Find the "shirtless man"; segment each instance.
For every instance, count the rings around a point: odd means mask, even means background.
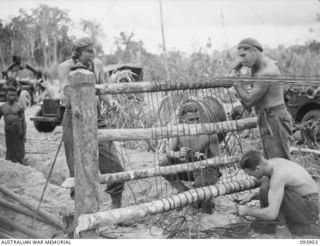
[[[159,166],[164,166],[199,161],[219,155],[219,140],[217,135],[198,135],[194,136],[182,136],[170,138],[166,147],[166,158],[160,162]],[[164,176],[170,183],[173,187],[177,189],[179,193],[190,189],[182,183],[182,180],[187,181],[194,181],[193,186],[195,188],[207,186],[215,184],[221,175],[218,168],[214,167],[207,167],[204,169],[168,175]],[[200,116],[199,111],[186,105],[180,112],[181,123],[190,124],[199,124]],[[199,206],[201,206],[202,212],[211,214],[214,203],[210,200],[200,202]]]
[[[26,133],[26,125],[24,113],[24,109],[17,101],[18,96],[16,87],[8,86],[6,89],[7,102],[0,106],[0,119],[4,114],[5,130],[6,152],[6,160],[9,160],[13,162],[18,162],[24,164],[25,151]],[[11,80],[15,80],[12,77]]]
[[[319,211],[319,197],[318,186],[306,170],[297,163],[281,158],[273,158],[268,160],[264,158],[260,152],[252,150],[244,154],[240,162],[240,167],[249,175],[259,180],[264,176],[266,177],[263,182],[260,188],[260,208],[245,206],[247,205],[239,205],[238,212],[240,216],[252,216],[265,221],[273,221],[277,222],[273,226],[277,225],[277,228],[285,227],[286,222],[290,232],[299,236],[306,235],[313,235],[320,236],[320,228],[317,223]],[[258,194],[253,193],[246,196],[239,204],[243,204],[249,201]]]
[[[67,89],[70,84],[68,77],[71,70],[79,67],[90,70],[94,73],[97,84],[105,83],[103,72],[103,66],[101,61],[95,57],[95,43],[89,38],[85,37],[74,41],[73,46],[73,54],[72,58],[61,63],[58,68],[58,74],[60,85],[60,104],[62,108],[59,114],[63,114],[62,125],[63,123],[64,140],[64,144],[67,163],[70,173],[70,177],[74,177],[73,137],[72,136],[73,132],[72,127],[70,97],[68,96]],[[123,171],[116,149],[113,142],[105,141],[103,142],[99,141],[99,169],[102,174],[108,173],[119,172]],[[119,182],[107,186],[106,192],[110,194],[112,202],[111,207],[113,208],[117,208],[121,207],[122,194],[124,187],[124,182]],[[100,99],[104,101],[107,105],[118,106],[117,101],[113,100],[110,95],[101,95]],[[71,192],[71,197],[73,197],[73,192]]]
[[[283,93],[283,85],[277,84],[273,82],[266,83],[257,81],[250,92],[247,91],[244,86],[238,83],[234,83],[234,87],[244,105],[248,108],[254,106],[256,111],[258,114],[258,122],[264,150],[264,154],[267,159],[275,157],[280,157],[290,159],[290,146],[292,131],[292,118],[286,108]],[[262,46],[257,40],[250,38],[241,40],[238,46],[239,61],[233,66],[234,70],[239,70],[243,66],[251,68],[251,75],[254,77],[280,77],[280,72],[274,61],[264,55]]]

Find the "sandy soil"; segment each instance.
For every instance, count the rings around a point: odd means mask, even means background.
[[[272,235],[256,234],[252,236],[248,234],[250,221],[236,217],[233,213],[234,209],[233,199],[237,195],[215,198],[216,205],[215,212],[211,215],[205,215],[189,206],[179,211],[173,211],[163,214],[156,215],[141,219],[125,226],[116,226],[101,228],[101,238],[166,238],[170,237],[187,238],[276,238]],[[43,189],[45,185],[47,175],[59,145],[62,136],[61,127],[57,127],[52,133],[38,133],[29,119],[37,111],[38,107],[34,106],[26,110],[27,126],[26,161],[28,166],[13,163],[5,160],[4,124],[2,119],[0,123],[0,184],[5,186],[31,203],[37,206]],[[42,209],[58,217],[61,210],[73,208],[73,202],[69,196],[69,191],[60,187],[61,184],[69,175],[62,147],[59,153],[50,182],[41,206]],[[127,206],[149,201],[166,196],[174,192],[168,183],[161,177],[136,181],[126,182],[123,200],[123,206]],[[15,212],[11,210],[0,207],[0,215],[5,215],[13,221],[33,229],[39,233],[45,238],[65,238],[68,236],[57,228],[37,221],[32,226],[32,218]],[[135,149],[121,149],[126,157],[123,161],[127,169],[137,169],[149,167],[153,167],[155,158],[153,153],[139,148]],[[309,156],[303,158],[297,156],[315,178],[319,178],[319,159]],[[241,141],[243,148],[247,149],[258,145],[258,139],[253,131],[243,131]],[[110,199],[103,191],[104,187],[101,185],[100,204],[102,210],[109,209]],[[9,231],[15,238],[27,238],[27,236],[17,231]],[[14,201],[0,192],[0,198],[13,203],[19,204]],[[236,146],[236,140],[231,137],[231,145]]]

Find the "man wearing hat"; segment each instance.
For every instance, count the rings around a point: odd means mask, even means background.
[[[66,93],[66,87],[70,85],[68,78],[69,72],[74,69],[79,68],[87,69],[93,72],[96,79],[96,83],[100,84],[105,83],[103,72],[103,66],[101,61],[95,57],[95,43],[89,38],[85,37],[80,39],[75,40],[73,44],[73,51],[72,58],[61,63],[58,68],[58,75],[60,83],[60,104],[63,109],[59,111],[63,113],[62,125],[63,123],[64,143],[67,163],[71,177],[74,177],[74,167],[73,144],[72,130],[70,97]],[[99,141],[99,169],[102,174],[108,173],[119,172],[123,171],[116,149],[113,142],[103,142]],[[110,194],[112,202],[111,207],[116,208],[121,207],[122,193],[125,185],[122,183],[115,183],[107,186],[106,192]],[[109,95],[101,95],[100,99],[108,105],[117,106],[117,102]],[[70,195],[73,196],[73,191]]]
[[[269,159],[276,157],[281,157],[286,159],[290,159],[290,145],[292,133],[292,118],[287,109],[284,101],[283,84],[275,82],[261,82],[258,78],[249,92],[244,86],[237,82],[233,85],[245,107],[250,108],[254,106],[258,116],[258,123],[263,145],[265,158]],[[240,70],[243,66],[251,69],[251,76],[256,78],[263,77],[274,78],[280,76],[280,72],[274,60],[271,59],[263,54],[263,46],[255,39],[251,38],[247,38],[240,41],[238,45],[238,51],[239,61],[231,68],[236,72]]]

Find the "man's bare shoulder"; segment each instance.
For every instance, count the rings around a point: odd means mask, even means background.
[[[102,66],[103,65],[102,61],[98,58],[94,58],[94,63],[97,65],[101,65]]]
[[[0,107],[0,111],[3,111],[4,107],[5,108],[7,104],[7,102],[5,102],[1,104]]]
[[[274,170],[274,174],[284,176],[290,176],[290,173],[301,172],[303,172],[304,168],[299,165],[298,163],[282,158],[273,158],[269,160],[270,162],[273,166],[275,171]]]
[[[276,77],[281,75],[280,71],[275,61],[271,59],[266,57],[265,60],[265,66],[259,72],[259,76],[267,76]]]
[[[94,63],[97,68],[102,71],[103,69],[103,64],[101,60],[97,58],[94,58]]]
[[[63,69],[70,67],[73,65],[73,60],[71,59],[67,59],[69,60],[66,60],[60,63],[58,67],[58,68]]]

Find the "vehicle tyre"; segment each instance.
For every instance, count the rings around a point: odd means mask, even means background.
[[[301,132],[302,137],[305,141],[306,144],[312,144],[312,146],[315,142],[319,143],[320,139],[320,134],[319,129],[314,130],[306,129],[302,129]],[[320,120],[320,109],[315,109],[306,113],[303,117],[301,122],[305,122],[310,120],[313,119]]]
[[[34,125],[37,131],[40,132],[48,133],[54,131],[54,130],[56,126],[56,124],[55,123],[47,122],[40,122],[34,121]],[[39,109],[36,114],[35,116],[37,117],[41,117],[42,115],[42,109]]]

